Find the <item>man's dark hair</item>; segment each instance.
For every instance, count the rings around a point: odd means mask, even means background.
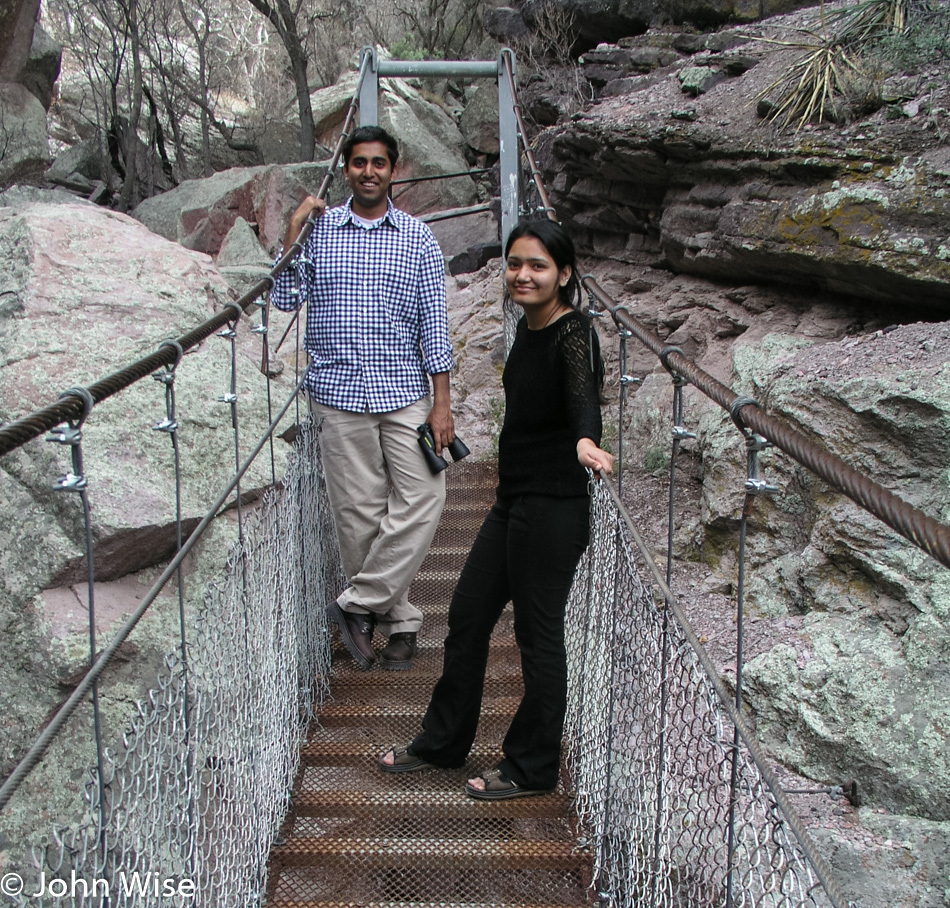
[[[395,167],[399,156],[398,146],[395,138],[384,129],[378,126],[362,126],[352,131],[345,141],[342,147],[342,154],[344,165],[348,166],[354,147],[358,144],[372,142],[381,142],[386,146],[387,154],[392,167]]]

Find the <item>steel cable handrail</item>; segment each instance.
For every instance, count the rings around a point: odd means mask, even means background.
[[[86,387],[96,405],[163,367],[171,366],[180,355],[173,344],[179,345],[182,351],[188,351],[249,310],[252,305],[260,305],[259,298],[273,288],[275,278],[293,262],[313,228],[314,221],[311,217],[305,224],[297,240],[273,267],[269,273],[237,300],[230,302],[219,312],[173,342],[167,342],[154,352]],[[65,421],[81,418],[85,406],[79,397],[70,395],[0,427],[0,456],[9,453]],[[343,129],[316,197],[323,199],[329,190],[344,142],[355,118],[358,107],[359,91],[369,63],[368,54],[361,59],[356,88],[343,124]]]
[[[592,276],[584,276],[583,285],[611,314],[617,324],[628,330],[659,357],[663,356],[673,372],[682,376],[726,411],[738,415],[742,423],[765,438],[793,458],[944,565],[950,568],[950,527],[927,515],[846,463],[834,454],[815,443],[783,421],[766,413],[755,402],[736,394],[645,327],[603,290]]]

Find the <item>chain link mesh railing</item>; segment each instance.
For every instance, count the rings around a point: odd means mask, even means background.
[[[54,830],[53,844],[36,857],[46,898],[30,898],[38,890],[27,886],[16,901],[18,905],[56,903],[82,906],[171,905],[241,906],[259,904],[265,887],[268,852],[285,813],[307,726],[327,691],[329,645],[322,605],[341,590],[341,573],[335,535],[322,481],[316,433],[309,422],[302,425],[283,485],[269,491],[257,509],[245,519],[242,539],[231,551],[223,578],[209,586],[185,651],[170,656],[147,703],[140,703],[118,752],[105,752],[101,790],[95,775],[86,787],[87,816],[76,828]]]
[[[813,869],[814,848],[806,858],[806,833],[766,778],[765,761],[736,729],[735,713],[685,618],[644,559],[648,559],[615,497],[600,483],[592,496],[592,542],[579,568],[568,609],[566,632],[572,682],[565,736],[577,812],[595,857],[595,882],[600,900],[616,906],[820,906],[845,904],[827,876],[836,899],[832,901]]]

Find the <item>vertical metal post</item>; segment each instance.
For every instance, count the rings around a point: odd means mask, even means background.
[[[519,202],[519,160],[518,129],[514,106],[516,102],[509,82],[506,76],[504,58],[508,54],[513,78],[515,74],[515,55],[510,49],[504,48],[499,52],[497,81],[498,87],[499,131],[499,155],[501,211],[501,244],[503,250],[511,232],[517,223]]]
[[[378,125],[378,93],[379,87],[378,60],[375,48],[368,45],[361,50],[361,67],[364,59],[367,55],[371,58],[359,87],[359,121],[361,126]]]

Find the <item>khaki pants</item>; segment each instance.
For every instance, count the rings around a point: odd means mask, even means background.
[[[320,441],[329,498],[335,520],[343,567],[350,584],[337,601],[343,611],[375,614],[382,634],[419,631],[423,618],[422,612],[408,602],[408,589],[428,551],[445,501],[445,473],[432,476],[418,444],[417,427],[424,422],[432,406],[428,397],[399,410],[387,413],[355,413],[329,408],[310,399],[311,412],[320,426]]]

